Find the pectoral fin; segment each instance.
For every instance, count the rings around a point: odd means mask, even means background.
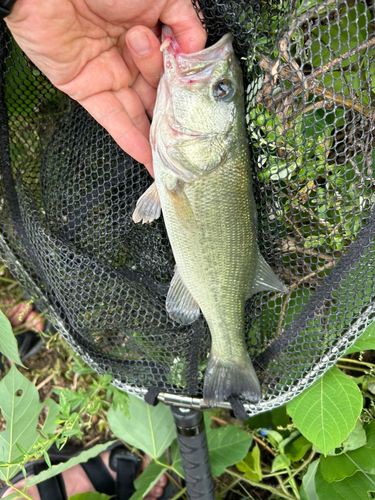
[[[156,187],[156,183],[154,181],[151,185],[139,199],[138,201],[132,217],[135,223],[142,221],[142,223],[151,222],[159,217],[161,213],[161,207],[159,195]]]
[[[196,221],[188,199],[183,189],[184,183],[178,180],[173,190],[167,189],[167,191],[174,208],[174,210],[178,219],[181,224],[185,229],[192,230],[196,229]]]
[[[258,250],[256,276],[249,293],[248,297],[252,296],[252,295],[261,291],[277,291],[286,293],[288,290],[286,286],[282,283],[272,270],[268,264]]]
[[[178,269],[177,268],[171,282],[166,301],[166,309],[172,319],[183,324],[190,324],[198,319],[200,312],[199,306],[185,286],[180,276]]]

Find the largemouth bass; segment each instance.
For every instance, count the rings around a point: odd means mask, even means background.
[[[246,134],[242,72],[234,54],[231,35],[227,34],[213,46],[194,54],[183,54],[169,27],[163,27],[163,48],[164,73],[159,84],[150,135],[155,176],[155,181],[139,200],[133,216],[135,222],[149,222],[157,218],[162,210],[177,267],[166,300],[167,312],[175,320],[186,325],[194,322],[202,311],[210,330],[212,343],[205,373],[203,398],[208,405],[213,406],[233,395],[241,395],[254,403],[261,398],[261,388],[247,350],[245,339],[244,301],[253,294],[265,290],[286,291],[285,287],[276,276],[260,254],[257,244],[257,215],[252,189],[248,143]]]

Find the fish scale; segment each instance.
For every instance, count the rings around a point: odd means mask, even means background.
[[[248,353],[245,339],[244,312],[245,301],[251,294],[264,290],[287,291],[260,254],[257,245],[257,220],[251,180],[250,161],[245,124],[242,73],[233,51],[230,34],[225,36],[213,46],[195,54],[182,54],[170,29],[163,26],[164,73],[159,84],[150,136],[152,145],[155,182],[140,199],[133,216],[134,221],[148,222],[159,216],[161,207],[176,264],[176,271],[167,296],[166,306],[171,318],[184,324],[193,323],[202,312],[209,326],[212,342],[205,373],[203,397],[208,405],[215,406],[232,395],[242,395],[254,403],[261,398],[261,388]]]

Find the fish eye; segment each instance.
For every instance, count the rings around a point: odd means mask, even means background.
[[[219,80],[214,84],[213,89],[213,94],[214,98],[221,100],[229,100],[233,95],[235,91],[235,87],[233,82],[228,79],[224,78]]]

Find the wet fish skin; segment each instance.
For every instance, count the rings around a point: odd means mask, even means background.
[[[242,73],[232,48],[231,35],[225,35],[217,44],[196,54],[182,54],[169,28],[163,27],[163,37],[168,45],[164,50],[164,74],[159,85],[151,131],[156,190],[148,198],[156,212],[160,201],[168,234],[177,266],[177,270],[167,297],[167,310],[173,319],[188,324],[195,320],[201,310],[209,326],[212,342],[204,380],[204,400],[213,407],[233,394],[242,395],[255,404],[261,397],[260,385],[247,351],[245,339],[245,301],[251,294],[261,290],[274,290],[285,291],[285,287],[272,272],[259,253],[256,239],[257,229],[256,209],[252,189],[249,151],[246,133]],[[134,220],[150,220],[149,214],[143,218],[142,203],[135,210]]]

